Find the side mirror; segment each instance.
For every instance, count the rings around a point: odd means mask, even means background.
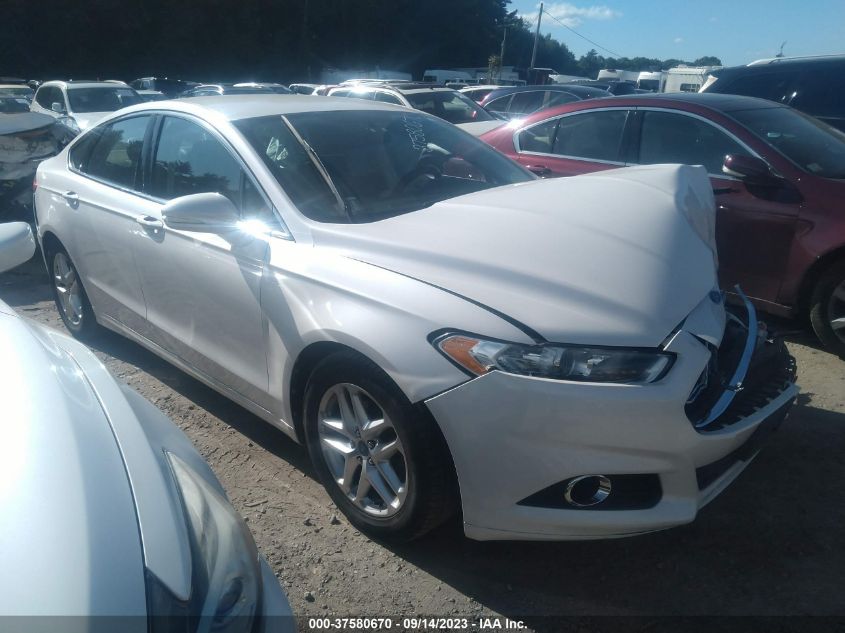
[[[770,183],[776,179],[769,166],[766,162],[759,158],[747,155],[735,154],[730,154],[725,157],[722,169],[724,174],[758,184],[765,183]]]
[[[51,110],[56,113],[62,114],[65,113],[65,109],[63,105],[59,102],[53,102],[51,105]]]
[[[184,196],[171,200],[162,207],[162,219],[167,226],[174,229],[199,232],[216,233],[226,232],[235,229],[240,219],[238,211],[230,199],[218,193],[209,192]]]
[[[35,240],[29,224],[25,222],[11,222],[0,224],[0,272],[8,271],[28,261],[35,254]]]

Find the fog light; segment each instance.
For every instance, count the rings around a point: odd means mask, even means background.
[[[567,485],[565,489],[564,496],[566,502],[573,506],[580,508],[594,506],[603,502],[607,499],[611,492],[611,482],[609,478],[603,475],[587,475],[574,478]]]

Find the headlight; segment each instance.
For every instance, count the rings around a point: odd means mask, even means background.
[[[192,560],[192,584],[191,595],[187,603],[180,603],[153,577],[149,583],[151,630],[178,631],[205,631],[246,632],[251,630],[261,599],[261,575],[258,553],[251,534],[228,500],[176,455],[166,453],[179,488],[188,526]]]
[[[562,380],[627,384],[644,384],[653,382],[663,377],[674,361],[674,354],[655,350],[570,346],[553,344],[535,345],[525,345],[484,339],[465,334],[448,334],[435,339],[433,343],[447,358],[475,376],[494,370],[515,374]]]

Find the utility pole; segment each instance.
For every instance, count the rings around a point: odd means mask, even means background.
[[[499,77],[496,80],[496,84],[501,79],[502,68],[505,50],[506,40],[508,28],[505,24],[503,38],[501,45],[499,60],[499,74],[498,72]],[[492,76],[490,80],[493,80]]]
[[[528,79],[530,83],[531,81],[536,59],[536,55],[537,51],[540,28],[542,17],[544,4],[541,1],[538,16],[535,34],[530,69],[529,67]]]

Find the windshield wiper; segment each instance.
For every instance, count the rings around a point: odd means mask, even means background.
[[[310,145],[298,132],[285,116],[281,115],[282,120],[294,137],[305,150],[309,158],[322,177],[334,196],[338,204],[339,209],[343,211],[346,216],[348,221],[352,222],[351,212],[350,207],[342,197],[330,176],[326,168],[315,151]]]

